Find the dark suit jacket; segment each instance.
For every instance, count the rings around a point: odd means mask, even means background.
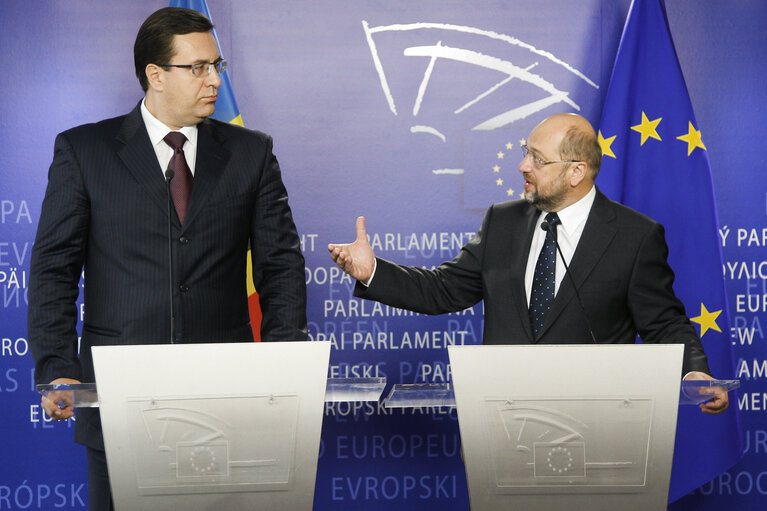
[[[485,317],[483,344],[565,344],[592,343],[588,328],[569,278],[563,280],[541,332],[534,339],[529,319],[524,280],[528,256],[539,211],[524,201],[513,201],[494,205],[489,208],[477,236],[464,246],[456,258],[432,270],[403,267],[378,258],[376,272],[369,288],[357,283],[356,296],[427,314],[437,314],[462,310],[484,299]],[[570,264],[570,268],[598,343],[635,343],[637,332],[644,342],[685,343],[684,374],[692,370],[709,371],[698,335],[686,316],[683,304],[675,297],[672,287],[674,275],[667,263],[668,250],[662,226],[649,218],[609,200],[599,190]]]
[[[35,379],[41,384],[63,376],[90,382],[94,381],[90,347],[102,345],[168,343],[170,335],[167,188],[138,106],[128,115],[70,129],[58,136],[31,261],[28,322],[30,346],[36,362]],[[306,295],[303,257],[270,136],[210,119],[200,123],[193,193],[182,228],[174,209],[171,213],[174,267],[174,297],[176,343],[253,341],[247,305],[246,266],[248,245],[252,247],[253,277],[263,311],[262,340],[303,340],[307,338]],[[92,410],[78,410],[75,437],[81,443],[103,449],[98,414]],[[76,331],[78,283],[83,266],[85,311],[79,360]]]

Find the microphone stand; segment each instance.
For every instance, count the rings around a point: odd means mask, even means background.
[[[565,268],[565,272],[568,276],[572,285],[588,329],[592,340],[594,344],[598,344],[598,343],[594,334],[587,314],[583,303],[580,296],[575,282],[569,270],[569,268],[564,256],[558,243],[556,233],[554,229],[546,220],[540,226],[543,230],[552,235],[555,244]]]
[[[172,223],[171,219],[172,209],[172,198],[170,185],[175,173],[173,169],[169,168],[165,172],[165,179],[167,187],[168,204],[167,213],[168,240],[169,284],[170,326],[170,344],[174,344],[175,340],[174,298],[173,272],[172,243]]]

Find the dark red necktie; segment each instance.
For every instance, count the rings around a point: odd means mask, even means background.
[[[193,177],[190,169],[187,163],[183,150],[183,146],[187,138],[183,133],[174,131],[169,133],[164,137],[164,141],[173,149],[174,153],[169,163],[168,167],[174,171],[174,177],[171,181],[170,186],[172,199],[179,218],[182,224],[187,210],[192,192],[193,182]]]

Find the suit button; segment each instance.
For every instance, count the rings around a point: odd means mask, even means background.
[[[182,283],[179,287],[179,290],[184,293],[188,291],[189,291],[189,287],[183,284]]]
[[[185,236],[181,236],[178,241],[179,241],[179,243],[183,245],[187,245],[189,243],[189,239]]]

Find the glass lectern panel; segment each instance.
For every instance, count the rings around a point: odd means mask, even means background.
[[[385,402],[385,408],[392,408],[435,407],[440,406],[455,407],[455,398],[452,384],[448,383],[424,383],[422,384],[394,384]]]
[[[77,408],[98,407],[98,395],[95,383],[82,383],[80,384],[40,384],[36,385],[37,392],[44,396],[48,397],[58,403],[61,408],[71,405]]]
[[[378,401],[386,385],[386,377],[372,377],[368,378],[328,378],[325,395],[325,402],[355,402]],[[80,384],[40,384],[36,385],[37,392],[57,401],[62,408],[71,404],[76,408],[91,407],[99,407],[99,401],[96,383],[82,383]]]
[[[426,383],[424,384],[394,384],[385,403],[386,408],[402,408],[436,406],[455,406],[455,398],[452,383]],[[740,387],[740,380],[687,380],[681,382],[679,405],[697,405],[711,399],[713,394],[721,392],[728,392]]]
[[[328,378],[325,395],[325,402],[355,402],[378,401],[386,385],[386,377],[370,377],[368,378]]]
[[[740,387],[740,380],[686,380],[682,382],[680,394],[680,405],[695,405],[706,402],[712,398],[712,395],[736,389]]]

